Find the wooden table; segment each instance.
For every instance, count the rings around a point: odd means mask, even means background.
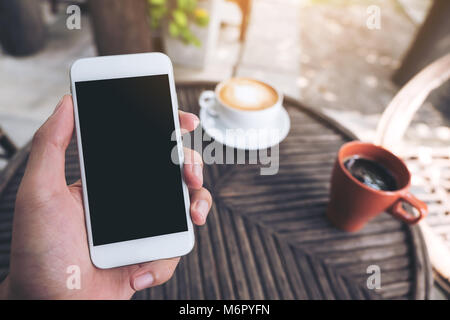
[[[196,229],[196,246],[190,254],[182,259],[172,279],[164,285],[135,294],[135,299],[381,299],[429,299],[431,283],[431,269],[420,231],[415,227],[410,227],[386,214],[381,215],[372,221],[360,232],[349,234],[335,229],[324,216],[328,198],[329,182],[332,166],[338,149],[345,142],[353,139],[352,134],[331,120],[287,97],[284,104],[291,116],[291,130],[288,136],[280,145],[280,168],[278,174],[271,176],[260,176],[259,165],[210,165],[205,167],[205,184],[213,194],[214,204],[206,226]],[[16,155],[0,178],[0,268],[5,276],[8,267],[11,226],[15,196],[26,162],[29,146]],[[177,85],[179,103],[184,109],[198,114],[198,96],[203,89],[213,89],[215,83],[188,83]],[[69,184],[79,178],[79,169],[76,145],[72,142],[67,152],[66,173]],[[381,290],[371,290],[367,288],[367,267],[374,264],[381,268]]]

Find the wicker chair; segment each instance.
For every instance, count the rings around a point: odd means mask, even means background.
[[[435,279],[437,283],[446,293],[450,298],[450,146],[433,150],[427,157],[425,162],[420,150],[407,150],[402,143],[402,139],[414,115],[432,91],[450,79],[450,54],[447,54],[422,70],[401,89],[390,103],[384,112],[378,125],[376,133],[375,143],[384,146],[401,156],[407,163],[416,178],[416,184],[419,188],[417,193],[418,197],[427,202],[430,210],[429,216],[419,224],[423,233],[435,274]]]

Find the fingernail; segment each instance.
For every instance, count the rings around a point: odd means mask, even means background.
[[[194,164],[193,167],[193,171],[194,175],[200,179],[202,179],[203,178],[202,173],[202,166],[199,164]]]
[[[204,200],[198,200],[195,205],[195,210],[205,219],[208,212],[209,208],[208,202]]]
[[[54,115],[57,111],[58,111],[61,106],[64,99],[64,96],[58,103],[53,112]]]
[[[145,273],[141,275],[134,280],[134,289],[138,291],[149,287],[153,284],[154,280],[154,278],[151,273]]]

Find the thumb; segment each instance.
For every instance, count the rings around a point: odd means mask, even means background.
[[[32,143],[31,150],[27,166],[22,183],[32,188],[35,187],[51,192],[60,190],[66,186],[65,173],[65,151],[69,144],[72,136],[74,126],[73,105],[71,95],[65,95],[58,104],[53,113],[34,135]]]

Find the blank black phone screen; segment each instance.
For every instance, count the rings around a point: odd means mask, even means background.
[[[75,84],[88,199],[93,242],[94,246],[179,232],[187,231],[187,224],[180,167],[171,158],[172,150],[178,146],[171,138],[175,129],[168,75],[146,76],[76,82]]]

